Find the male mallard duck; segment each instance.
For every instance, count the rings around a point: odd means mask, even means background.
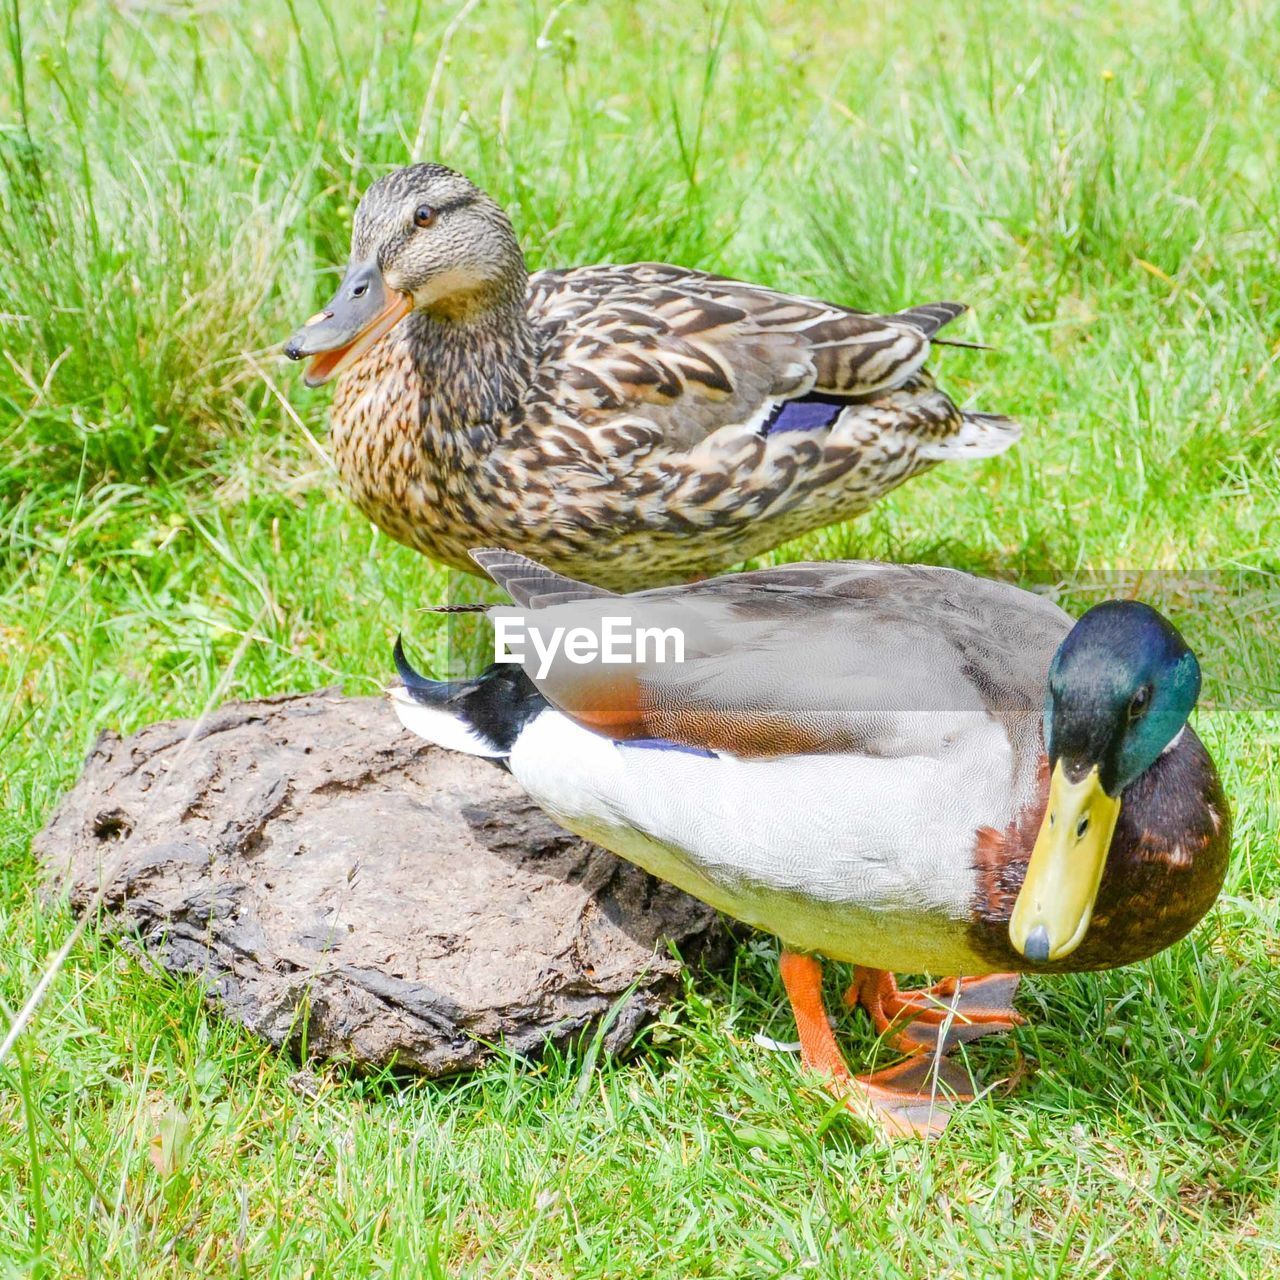
[[[530,276],[505,211],[464,176],[436,164],[416,164],[375,181],[356,209],[350,263],[334,299],[286,342],[288,357],[310,358],[305,381],[315,387],[339,374],[332,412],[334,456],[345,487],[359,508],[392,537],[454,568],[474,572],[467,549],[486,541],[530,552],[558,570],[602,585],[635,588],[710,574],[816,528],[857,515],[899,484],[939,461],[997,455],[1014,443],[1020,429],[1005,417],[960,411],[923,367],[936,331],[966,309],[945,301],[882,317],[674,266],[647,263],[545,270]]]
[[[546,649],[556,627],[612,630],[614,639],[666,633],[664,661],[650,643],[638,664],[550,660],[532,650],[526,668],[501,662],[473,680],[442,682],[416,675],[397,644],[396,712],[409,730],[447,747],[498,758],[554,820],[782,941],[781,972],[798,1024],[803,1063],[829,1076],[841,1093],[870,1102],[895,1130],[937,1130],[947,1119],[926,1078],[942,1055],[919,1054],[870,1078],[852,1077],[837,1047],[821,999],[818,954],[858,965],[850,993],[903,1048],[940,1048],[1018,1021],[1008,1002],[1019,974],[1105,969],[1143,959],[1181,939],[1210,908],[1223,883],[1230,841],[1229,810],[1211,758],[1186,722],[1199,694],[1200,666],[1176,629],[1154,609],[1133,600],[1101,603],[1075,621],[1045,598],[948,569],[859,562],[797,564],[621,597],[563,578],[522,557],[487,549],[475,558],[514,600]],[[926,991],[898,991],[893,971],[964,975]]]

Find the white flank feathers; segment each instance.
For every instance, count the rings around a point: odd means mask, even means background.
[[[389,691],[394,709],[402,725],[410,732],[442,748],[472,755],[491,758],[504,756],[505,752],[493,743],[477,733],[465,722],[446,711],[418,703],[402,687],[393,687]]]

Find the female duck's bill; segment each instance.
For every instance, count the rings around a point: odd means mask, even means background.
[[[1050,666],[1045,708],[1045,746],[1051,773],[1048,803],[1009,925],[1009,941],[1019,953],[1037,964],[1063,959],[1079,947],[1087,934],[1122,803],[1122,793],[1176,740],[1197,700],[1201,680],[1199,663],[1179,633],[1159,612],[1137,601],[1111,601],[1098,605],[1082,616],[1063,642]]]
[[[334,296],[322,311],[311,317],[285,343],[284,352],[292,361],[312,357],[303,376],[307,386],[316,387],[328,381],[362,355],[409,313],[413,304],[410,295],[389,288],[376,261],[351,263]]]

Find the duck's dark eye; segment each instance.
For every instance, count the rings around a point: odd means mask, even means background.
[[[1128,708],[1128,715],[1130,720],[1137,719],[1145,713],[1150,701],[1151,691],[1149,686],[1144,685],[1133,695]]]
[[[431,226],[434,222],[436,218],[436,210],[431,207],[423,204],[416,209],[413,220],[416,227],[423,228]]]

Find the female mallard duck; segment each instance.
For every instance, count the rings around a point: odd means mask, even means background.
[[[314,387],[339,374],[332,412],[334,456],[344,484],[357,506],[389,535],[445,564],[474,573],[467,549],[488,541],[529,552],[557,569],[605,586],[635,588],[710,574],[818,527],[857,515],[899,484],[939,461],[995,455],[1013,444],[1019,429],[1006,418],[958,410],[923,367],[936,331],[966,308],[942,302],[883,317],[668,265],[592,266],[527,274],[521,249],[503,209],[465,177],[439,165],[418,163],[374,182],[356,209],[350,263],[334,299],[285,343],[288,357],[310,358],[305,381]]]
[[[850,994],[903,1049],[942,1048],[1018,1021],[1009,1004],[1018,974],[1106,969],[1146,958],[1187,934],[1218,896],[1231,840],[1228,808],[1211,758],[1186,722],[1199,694],[1199,664],[1177,630],[1139,601],[1103,602],[1075,622],[1043,597],[948,569],[855,562],[797,564],[621,597],[571,581],[506,551],[481,551],[475,558],[514,600],[542,646],[525,668],[502,663],[472,681],[437,682],[414,674],[397,645],[396,711],[407,728],[446,747],[499,758],[551,817],[731,915],[782,939],[782,977],[797,1019],[803,1062],[833,1079],[841,1093],[870,1101],[896,1130],[937,1130],[948,1111],[927,1080],[931,1063],[964,1096],[966,1078],[938,1055],[921,1053],[872,1077],[852,1078],[837,1048],[821,999],[818,954],[858,965]],[[610,633],[637,662],[580,662],[591,648],[576,641],[574,661],[545,655],[558,626]],[[898,991],[893,971],[996,977],[954,979],[928,991]],[[501,624],[511,650],[519,633],[513,620]]]

